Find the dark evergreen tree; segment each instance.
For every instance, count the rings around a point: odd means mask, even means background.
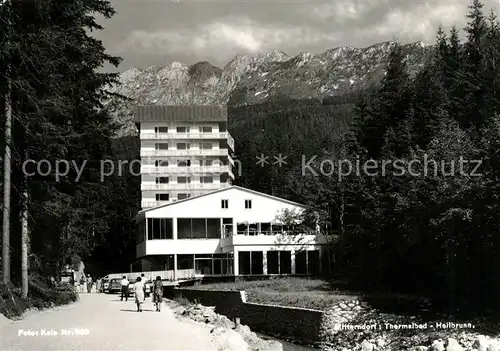
[[[360,144],[368,150],[370,156],[376,158],[380,156],[384,141],[384,136],[389,128],[398,129],[405,128],[406,120],[410,112],[411,102],[410,80],[408,74],[404,54],[400,45],[396,44],[390,53],[386,73],[381,86],[374,99],[370,102],[370,106],[361,107],[364,115],[361,122],[363,133],[360,140]],[[395,151],[398,154],[405,153],[404,149]],[[397,143],[402,146],[405,143]]]
[[[57,0],[49,1],[12,1],[12,50],[4,50],[0,61],[10,63],[12,71],[10,78],[13,84],[15,161],[13,171],[14,189],[20,189],[24,178],[23,163],[29,159],[36,161],[48,160],[52,169],[42,168],[42,173],[35,171],[28,179],[30,198],[30,227],[32,235],[32,271],[50,269],[54,275],[67,258],[76,253],[86,257],[107,231],[106,209],[109,198],[105,184],[100,181],[100,161],[111,156],[110,138],[114,135],[115,127],[108,113],[100,103],[106,96],[106,85],[116,82],[116,74],[98,73],[101,66],[107,62],[117,65],[120,60],[107,54],[101,42],[92,37],[91,31],[103,29],[95,20],[96,13],[108,19],[114,12],[108,1],[95,0],[83,2]],[[20,230],[16,216],[12,216],[14,234]],[[20,204],[20,193],[14,193],[14,203]],[[59,178],[54,167],[58,162],[61,167]],[[77,167],[83,167],[81,174],[72,164],[72,160]],[[13,256],[19,258],[19,250]],[[28,167],[28,172],[33,171],[33,167]]]

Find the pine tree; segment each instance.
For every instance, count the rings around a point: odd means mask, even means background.
[[[452,54],[452,48],[448,38],[440,27],[437,34],[435,56],[417,76],[414,83],[414,93],[412,103],[415,112],[413,129],[415,141],[414,145],[418,145],[421,148],[426,148],[432,137],[439,122],[439,116],[446,110],[450,108],[450,104],[449,97],[450,93],[448,89],[450,77],[455,74],[449,64],[449,59]]]
[[[488,21],[488,30],[485,41],[485,55],[484,59],[485,63],[484,72],[484,119],[487,121],[498,113],[498,108],[500,100],[500,90],[498,89],[500,78],[500,69],[499,65],[500,55],[500,27],[496,16],[494,12],[491,12]]]
[[[411,99],[410,82],[405,61],[404,54],[400,45],[396,43],[390,54],[385,77],[384,77],[381,87],[375,96],[369,103],[359,107],[358,111],[364,114],[363,118],[360,122],[361,136],[361,145],[367,149],[371,157],[378,158],[384,142],[384,136],[388,128],[398,129],[404,123],[404,119],[407,118],[411,104]]]
[[[484,65],[484,42],[488,31],[484,15],[482,11],[483,5],[479,0],[474,0],[467,17],[469,21],[465,30],[467,34],[467,41],[464,45],[463,58],[463,65],[457,80],[460,80],[459,86],[462,102],[463,113],[460,120],[462,126],[465,127],[479,128],[485,120],[485,116],[483,108],[484,100],[484,77],[483,73]]]
[[[15,187],[21,190],[24,177],[22,164],[28,157],[36,161],[49,160],[54,165],[59,160],[76,160],[78,167],[85,166],[80,178],[76,170],[70,167],[66,175],[57,178],[54,169],[46,175],[36,174],[28,179],[28,189],[30,201],[28,207],[33,227],[30,231],[38,234],[32,238],[32,253],[48,264],[56,275],[56,262],[62,267],[66,255],[74,253],[89,254],[94,244],[91,235],[94,230],[102,235],[107,231],[106,218],[107,196],[105,184],[100,181],[99,174],[101,160],[108,158],[111,152],[110,139],[113,135],[115,127],[108,113],[100,103],[107,97],[106,85],[116,82],[116,74],[98,73],[99,68],[106,62],[118,65],[119,59],[106,54],[101,42],[91,36],[89,31],[101,29],[93,16],[97,13],[109,18],[114,13],[108,1],[98,0],[75,3],[71,1],[60,0],[49,2],[39,1],[16,3],[15,10],[14,39],[16,44],[10,56],[12,67],[13,96],[16,116],[14,142],[19,161],[14,166]],[[24,194],[16,194],[17,211],[25,208]],[[12,229],[20,231],[26,228],[24,223]]]

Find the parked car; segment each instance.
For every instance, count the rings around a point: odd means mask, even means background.
[[[110,283],[110,280],[106,278],[104,278],[101,280],[102,284],[102,291],[106,293],[108,291]]]
[[[109,293],[117,293],[121,292],[121,279],[113,278],[115,279],[111,279],[109,282],[108,288],[106,292]]]
[[[151,295],[151,283],[150,281],[146,281],[145,286],[146,287],[145,292],[145,296],[148,297]],[[134,289],[135,279],[131,279],[130,281],[129,288],[129,294],[133,295],[135,291]]]

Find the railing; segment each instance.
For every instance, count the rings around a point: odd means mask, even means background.
[[[163,280],[173,281],[175,275],[175,280],[179,280],[190,279],[195,278],[196,274],[194,269],[185,269],[183,270],[178,270],[174,276],[174,270],[152,271],[135,272],[117,273],[109,274],[108,277],[110,279],[119,279],[126,275],[128,280],[134,280],[144,274],[147,280],[154,280],[158,275]]]
[[[233,151],[235,150],[235,143],[233,138],[228,132],[228,135],[227,140],[228,144]]]
[[[145,277],[152,280],[156,279],[157,276],[160,276],[162,280],[166,280],[173,281],[174,279],[174,270],[167,270],[165,271],[157,271],[145,272],[129,273],[130,276],[141,276],[141,274],[145,274]],[[189,269],[185,270],[177,270],[175,277],[176,280],[180,280],[194,278],[196,274],[194,269]]]
[[[173,156],[229,156],[229,153],[227,149],[190,149],[186,150],[140,150],[140,157],[157,156],[166,156],[164,157]]]
[[[141,203],[141,207],[144,208],[151,208],[156,207],[174,202],[174,200],[169,200],[171,201],[146,201]]]
[[[272,235],[297,235],[308,234],[303,231],[296,230],[294,231],[253,231],[249,230],[251,231],[237,231],[236,235],[252,236],[265,235],[271,236]]]
[[[157,174],[155,173],[164,174],[187,174],[185,175],[194,174],[213,174],[230,173],[230,166],[199,166],[191,167],[193,166],[186,167],[176,166],[156,167],[153,165],[141,165],[141,174]]]
[[[180,183],[172,184],[141,184],[141,191],[156,190],[211,190],[215,190],[225,188],[230,186],[230,183],[185,183],[178,184]]]
[[[230,139],[234,145],[234,141],[228,132],[210,132],[206,133],[200,132],[191,132],[189,133],[140,133],[140,140],[158,140],[181,139],[228,139],[228,144],[230,144]]]

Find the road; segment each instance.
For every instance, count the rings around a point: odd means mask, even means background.
[[[187,320],[183,321],[176,319],[171,311],[165,305],[161,312],[157,312],[148,298],[142,313],[136,312],[136,306],[132,298],[122,303],[117,295],[95,294],[80,294],[80,301],[70,305],[58,307],[54,309],[28,313],[23,320],[15,321],[0,322],[0,351],[27,350],[143,350],[217,350],[210,333],[210,327]]]

